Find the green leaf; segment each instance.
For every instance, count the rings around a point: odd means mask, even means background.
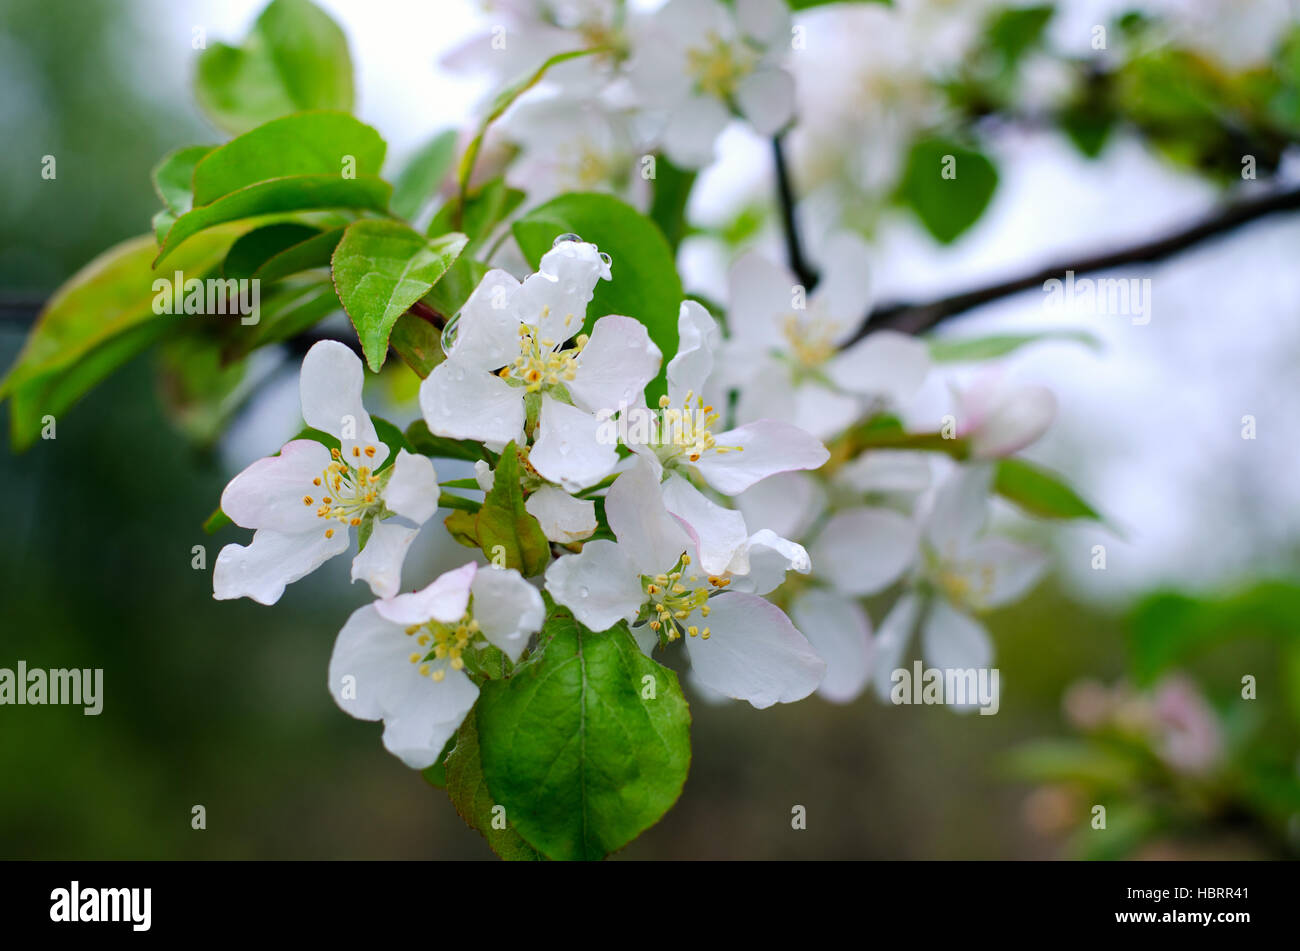
[[[377,372],[385,360],[391,331],[399,316],[423,297],[446,272],[464,247],[467,240],[464,235],[453,233],[429,240],[404,224],[386,220],[364,219],[349,225],[333,255],[332,270],[336,290],[357,331],[370,369]]]
[[[396,178],[391,206],[395,213],[409,220],[413,220],[434,195],[454,164],[458,133],[454,128],[437,134],[413,155]],[[453,229],[443,228],[438,234]]]
[[[298,243],[288,246],[270,257],[258,267],[253,276],[261,281],[269,283],[306,270],[329,267],[334,251],[343,235],[345,228],[339,227],[316,233]]]
[[[676,249],[687,232],[686,209],[690,194],[697,176],[695,171],[678,168],[664,156],[656,157],[652,204],[650,215],[667,240],[671,248]]]
[[[310,238],[319,236],[319,229],[295,222],[282,222],[255,229],[237,239],[228,253],[222,267],[223,276],[232,279],[251,279],[264,263],[281,252]]]
[[[210,534],[214,534],[224,528],[234,524],[228,515],[218,506],[209,516],[204,522],[202,527],[205,533]]]
[[[408,442],[412,447],[412,451],[435,458],[458,459],[472,462],[480,459],[491,462],[496,458],[479,444],[469,440],[455,440],[432,434],[424,420],[418,419],[407,428],[405,435]]]
[[[475,549],[480,548],[477,536],[477,514],[467,510],[455,509],[444,520],[444,524],[452,538],[460,544],[467,547]]]
[[[998,175],[991,161],[982,154],[950,141],[926,138],[915,143],[910,153],[899,191],[900,199],[913,210],[934,238],[944,244],[950,243],[975,223],[985,210],[997,185]]]
[[[587,313],[591,319],[610,314],[628,315],[642,322],[664,355],[664,365],[656,381],[646,388],[647,400],[653,401],[666,391],[665,377],[667,361],[677,352],[677,318],[684,295],[671,248],[655,223],[612,195],[575,193],[561,196],[527,213],[513,224],[513,232],[524,255],[535,268],[560,234],[573,233],[611,255],[613,281],[599,281]]]
[[[432,235],[452,230],[457,208],[461,209],[459,230],[471,239],[467,250],[471,253],[482,245],[491,235],[493,230],[521,204],[525,196],[521,190],[508,187],[502,178],[498,177],[486,183],[465,198],[463,207],[452,201],[442,207],[433,218],[427,232]]]
[[[423,380],[446,358],[441,346],[441,332],[427,321],[408,312],[404,312],[398,317],[390,336],[389,343],[402,360]]]
[[[470,257],[463,251],[462,254],[444,276],[425,297],[425,301],[439,313],[449,318],[458,313],[489,269],[486,265]]]
[[[195,166],[213,150],[213,146],[200,145],[180,148],[167,154],[153,170],[152,175],[155,190],[164,203],[165,207],[175,218],[189,211],[193,204],[192,181]]]
[[[933,337],[927,339],[931,359],[935,362],[976,362],[998,358],[1029,344],[1053,340],[1063,340],[1079,342],[1096,350],[1103,348],[1100,339],[1090,332],[1062,330],[1020,334],[1001,334],[967,338]]]
[[[154,314],[155,280],[171,280],[155,273],[150,265],[155,249],[153,236],[141,236],[114,246],[83,267],[50,298],[35,324],[17,360],[0,383],[0,399],[10,399],[11,437],[15,450],[25,449],[40,435],[44,415],[59,416],[103,378],[188,318]],[[188,276],[200,277],[218,267],[241,228],[210,230],[179,253],[175,265]]]
[[[280,285],[263,296],[258,312],[259,320],[255,325],[250,325],[229,340],[224,355],[228,360],[238,360],[259,348],[291,339],[340,309],[340,305],[331,282],[317,282]]]
[[[595,860],[620,849],[660,819],[680,795],[690,764],[690,714],[675,674],[642,654],[624,623],[595,635],[564,612],[551,617],[543,630],[541,658],[518,668],[512,678],[484,683],[478,703],[477,720],[484,777],[512,824],[532,846],[551,859]]]
[[[445,778],[447,792],[458,813],[470,827],[480,832],[497,855],[506,860],[541,861],[544,857],[529,845],[509,824],[508,815],[494,814],[493,809],[499,805],[491,793],[483,775],[475,714],[472,709],[456,735],[455,746],[445,761]],[[494,828],[494,820],[497,826],[505,823],[505,828]]]
[[[1042,43],[1044,32],[1055,11],[1051,4],[1025,7],[1010,7],[997,11],[989,25],[987,35],[989,47],[999,54],[1005,66],[1014,67],[1025,54]]]
[[[296,176],[261,182],[228,194],[208,205],[198,207],[178,218],[167,232],[154,264],[158,266],[173,253],[178,246],[196,234],[220,224],[244,219],[312,209],[345,208],[385,212],[391,188],[387,183],[373,176],[360,176],[354,179],[343,179],[336,175]]]
[[[1101,515],[1086,502],[1057,474],[1019,458],[1006,458],[998,461],[995,468],[994,490],[1030,514],[1041,517],[1066,519],[1081,518],[1101,520]]]
[[[492,560],[498,545],[504,553],[505,567],[517,569],[526,578],[542,573],[550,557],[549,543],[536,518],[526,511],[520,481],[520,471],[515,444],[511,442],[503,450],[495,468],[493,489],[487,493],[477,517],[476,534],[485,555]]]
[[[360,177],[380,175],[386,148],[385,142],[376,130],[348,114],[337,112],[312,112],[288,116],[270,121],[213,150],[198,162],[193,171],[193,201],[196,206],[205,205],[247,186],[270,180],[298,176]]]
[[[293,112],[322,109],[350,111],[353,106],[352,66],[345,35],[329,16],[307,0],[273,0],[261,14],[241,48],[219,43],[212,44],[199,56],[195,89],[197,100],[217,126],[235,135],[275,118]]]

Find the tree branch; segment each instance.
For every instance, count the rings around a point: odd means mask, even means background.
[[[1300,187],[1276,192],[1230,205],[1211,217],[1160,238],[1116,250],[1036,269],[1024,275],[923,303],[893,303],[876,307],[854,337],[846,342],[845,347],[876,330],[890,329],[916,335],[929,330],[946,320],[982,305],[1030,289],[1041,289],[1047,280],[1063,277],[1067,270],[1079,275],[1114,269],[1125,265],[1161,261],[1205,241],[1272,214],[1300,210]]]
[[[818,275],[808,264],[804,257],[796,220],[794,195],[784,154],[782,134],[778,134],[771,139],[776,183],[789,267],[807,291],[811,291],[818,281]]]

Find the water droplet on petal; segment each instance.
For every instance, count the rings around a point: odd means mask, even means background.
[[[440,344],[443,351],[446,356],[450,356],[454,348],[457,337],[461,315],[458,313],[447,322],[442,331],[440,339]]]
[[[590,596],[590,592],[587,586],[580,586],[578,590],[578,596],[584,599]]]
[[[579,235],[571,233],[565,233],[558,236],[553,243],[553,247],[557,247],[561,244],[567,242],[582,242],[582,239]]]
[[[606,266],[608,267],[612,265],[612,258],[608,253],[604,252],[599,252],[599,256]]]

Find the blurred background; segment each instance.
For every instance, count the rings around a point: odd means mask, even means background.
[[[1152,279],[1152,321],[1140,326],[1123,317],[1076,318],[1103,346],[1043,343],[1006,361],[1014,379],[1049,383],[1059,398],[1060,420],[1028,456],[1065,474],[1107,517],[1107,524],[1016,525],[1054,550],[1055,570],[1027,601],[989,617],[1004,687],[998,716],[963,716],[935,707],[885,707],[869,696],[840,707],[817,698],[766,710],[693,701],[693,765],[683,796],[662,822],[620,854],[629,858],[818,858],[1293,857],[1300,852],[1300,407],[1300,214],[1271,216],[1160,264],[1124,273]],[[0,707],[0,858],[487,858],[492,854],[441,793],[381,748],[378,726],[343,716],[325,689],[326,664],[341,618],[370,597],[339,559],[290,588],[276,608],[212,600],[209,572],[192,569],[192,545],[205,545],[208,565],[237,529],[210,538],[201,529],[231,474],[299,430],[295,362],[267,366],[257,395],[221,440],[203,446],[168,404],[149,355],[107,381],[58,422],[57,437],[16,456],[4,447],[6,545],[0,546],[0,666],[104,668],[104,713],[88,718],[76,707]],[[256,0],[6,0],[0,15],[0,359],[9,366],[25,336],[23,301],[40,301],[104,247],[146,230],[157,204],[148,171],[169,148],[217,140],[189,96],[193,29],[227,40],[242,36],[262,5]],[[886,210],[873,228],[877,298],[919,301],[1013,274],[1032,265],[1113,248],[1179,228],[1214,209],[1221,185],[1119,128],[1091,158],[1055,129],[1026,121],[982,138],[1001,175],[988,212],[959,240],[941,247],[910,217]],[[489,22],[469,0],[320,0],[347,31],[358,76],[358,114],[381,130],[398,161],[437,131],[469,119],[489,85],[439,68],[439,58]],[[720,296],[730,246],[719,234],[772,197],[766,145],[738,125],[724,135],[719,163],[700,177],[689,211],[704,233],[683,243],[679,260],[692,289]],[[1232,63],[1266,61],[1298,22],[1290,3],[1262,3],[1247,17],[1225,2],[1189,1],[1171,6],[1186,40]],[[1043,328],[1052,319],[1035,291],[952,320],[945,334]],[[1086,49],[1090,29],[1139,4],[1063,2],[1047,28],[1058,49]],[[814,128],[795,145],[796,178],[811,231],[829,201]],[[425,564],[432,570],[464,560],[426,525]],[[936,380],[909,420],[931,426],[946,381],[961,372]],[[1275,183],[1298,184],[1300,163],[1287,146],[1270,172]],[[374,398],[400,404],[411,388],[381,379]],[[1108,832],[1089,828],[1094,804],[1107,805]],[[58,180],[40,178],[42,155],[58,155]],[[807,807],[807,830],[790,828],[793,805]],[[205,806],[207,829],[191,829],[192,806]],[[771,244],[777,231],[760,223],[752,237]],[[1242,439],[1243,416],[1255,417],[1256,438]],[[1106,568],[1095,569],[1095,545],[1106,547]],[[860,61],[873,56],[869,22]],[[410,405],[381,415],[412,418]],[[944,15],[963,3],[931,3]]]

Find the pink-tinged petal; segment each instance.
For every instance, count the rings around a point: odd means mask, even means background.
[[[993,656],[993,646],[988,634],[982,625],[970,616],[957,610],[942,598],[934,598],[922,624],[922,652],[927,666],[947,671],[985,668],[990,666]]]
[[[304,358],[300,378],[300,394],[303,416],[307,425],[340,439],[345,456],[350,456],[353,447],[375,446],[372,465],[378,467],[387,457],[389,449],[378,438],[372,422],[362,403],[364,369],[360,360],[347,346],[336,341],[327,340],[315,343]]]
[[[480,370],[491,371],[511,363],[520,355],[519,334],[520,316],[517,310],[519,282],[504,270],[494,269],[487,272],[464,305],[457,321],[455,339],[451,349],[460,364]]]
[[[401,586],[401,569],[407,552],[419,529],[398,524],[391,521],[380,521],[375,523],[366,545],[353,559],[351,571],[352,581],[363,580],[369,585],[373,594],[379,598],[389,598],[397,594]]]
[[[628,317],[609,315],[596,321],[589,339],[578,358],[578,366],[574,379],[565,385],[575,404],[590,413],[605,409],[615,412],[626,406],[643,405],[645,387],[658,373],[662,358],[660,350],[651,340],[645,327],[638,321]]]
[[[545,588],[557,602],[570,609],[578,621],[593,631],[604,631],[621,621],[634,619],[646,597],[640,583],[640,572],[621,546],[607,540],[596,540],[585,544],[581,553],[562,557],[551,563],[545,571]]]
[[[826,494],[815,478],[799,471],[775,475],[758,483],[735,497],[748,526],[755,529],[767,528],[784,538],[801,539],[826,507]]]
[[[889,700],[892,687],[892,676],[901,666],[907,646],[915,629],[923,605],[921,599],[915,594],[907,593],[897,600],[880,625],[873,646],[870,675],[877,696],[882,700]]]
[[[264,528],[283,533],[296,534],[329,527],[316,515],[321,494],[312,479],[320,478],[332,460],[328,449],[314,440],[302,439],[287,443],[278,455],[257,460],[233,478],[222,493],[221,508],[240,527],[256,529]]]
[[[816,691],[826,699],[836,703],[848,703],[859,697],[868,683],[871,667],[871,625],[868,617],[856,602],[824,591],[810,590],[798,596],[792,606],[793,620],[827,666],[826,675]]]
[[[1039,439],[1050,426],[1055,417],[1057,408],[1055,395],[1048,388],[1034,385],[1015,388],[1008,391],[999,402],[983,411],[980,423],[966,434],[969,438],[972,456],[981,459],[996,459],[1012,455]],[[963,420],[959,417],[959,430]]]
[[[392,473],[384,490],[383,498],[387,508],[419,525],[428,520],[437,509],[440,492],[435,469],[431,460],[424,456],[409,453],[401,448],[394,463]]]
[[[685,301],[680,305],[678,321],[679,344],[677,353],[669,362],[666,373],[670,392],[679,402],[688,392],[698,395],[702,394],[714,365],[714,352],[718,345],[720,336],[716,322],[704,307],[694,301]]]
[[[618,539],[620,549],[627,554],[638,573],[652,575],[667,571],[674,566],[682,554],[695,547],[694,540],[680,521],[671,514],[665,504],[661,489],[652,467],[639,459],[632,467],[618,476],[607,493],[605,508],[608,524]]]
[[[670,161],[683,168],[696,169],[708,164],[713,160],[715,142],[730,120],[730,114],[725,105],[715,98],[696,95],[682,102],[672,111],[662,135],[662,146]]]
[[[376,602],[374,607],[384,619],[403,626],[420,625],[433,621],[452,623],[463,617],[467,610],[472,583],[478,570],[477,565],[471,562],[456,569],[444,573],[423,589]]]
[[[504,652],[512,662],[517,661],[532,634],[541,628],[546,613],[541,593],[513,569],[485,568],[477,573],[471,586],[473,618],[479,623],[482,634],[489,642]]]
[[[702,684],[731,698],[744,700],[759,709],[804,698],[816,689],[826,672],[826,665],[803,636],[780,609],[759,596],[731,591],[710,600],[710,615],[706,620],[711,636],[687,636],[685,640],[694,673]]]
[[[917,560],[920,529],[914,520],[893,510],[864,506],[839,511],[827,522],[812,547],[812,558],[818,572],[838,590],[850,595],[868,595],[880,592],[899,579]]]
[[[735,96],[740,111],[760,135],[769,136],[778,132],[790,122],[794,112],[795,86],[793,77],[781,68],[760,68],[742,79],[736,89]]]
[[[618,463],[617,446],[600,439],[601,423],[596,417],[574,406],[560,402],[546,394],[542,401],[535,441],[529,455],[530,463],[547,481],[561,485],[570,492],[576,492],[599,481],[613,471]]]
[[[419,400],[423,417],[434,434],[455,439],[470,439],[483,442],[498,449],[513,440],[522,440],[525,419],[524,392],[522,388],[510,386],[506,381],[484,370],[463,366],[453,357],[436,366],[420,386]]]
[[[349,547],[350,541],[347,529],[337,528],[332,537],[326,538],[324,526],[300,534],[286,534],[268,529],[259,529],[248,546],[226,545],[218,555],[214,568],[213,582],[215,599],[222,600],[246,597],[265,605],[275,604],[283,594],[286,585],[302,578]]]
[[[710,500],[680,475],[670,474],[661,487],[663,502],[667,511],[689,525],[698,542],[699,568],[708,575],[720,575],[726,572],[736,554],[747,542],[748,532],[742,512],[724,508]]]
[[[880,330],[866,336],[830,360],[826,366],[827,376],[842,390],[866,396],[884,397],[895,403],[903,403],[915,395],[924,381],[930,366],[928,351],[924,343],[912,336],[889,330]]]
[[[589,537],[596,531],[597,523],[593,501],[588,499],[577,499],[558,487],[548,485],[539,489],[529,496],[525,503],[526,510],[537,519],[548,540],[566,544],[581,541]]]
[[[716,435],[718,447],[732,447],[725,451],[710,450],[704,453],[696,464],[699,473],[712,487],[726,495],[735,495],[769,476],[782,472],[817,469],[829,459],[829,453],[820,441],[795,426],[771,420],[760,420]]]

